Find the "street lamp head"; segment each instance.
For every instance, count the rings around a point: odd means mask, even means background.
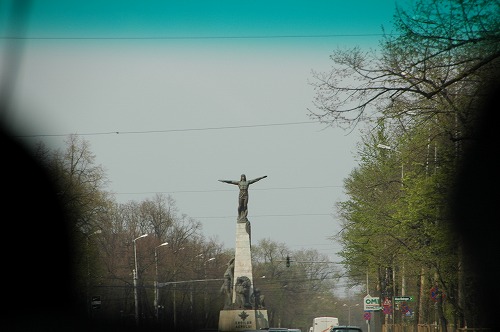
[[[133,240],[134,242],[139,239],[145,237],[149,235],[147,232],[146,234],[144,234],[138,237]]]
[[[213,257],[209,259],[205,262],[207,262],[212,261],[216,259]]]
[[[157,246],[157,248],[163,246],[170,244],[167,242],[165,242]]]
[[[381,144],[380,143],[376,145],[378,146],[376,147],[383,149],[390,150],[394,150],[393,148],[387,145]]]
[[[382,144],[378,143],[380,144],[377,144],[377,147],[383,149],[393,151],[397,153],[401,153],[401,152],[390,146]]]

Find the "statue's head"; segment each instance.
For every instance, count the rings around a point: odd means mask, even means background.
[[[246,175],[245,174],[241,174],[241,180],[246,181]]]

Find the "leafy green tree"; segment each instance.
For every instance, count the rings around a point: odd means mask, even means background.
[[[338,204],[338,210],[343,222],[339,240],[343,246],[340,254],[343,258],[349,276],[354,283],[364,284],[366,275],[372,284],[368,286],[372,293],[376,289],[379,297],[387,297],[410,293],[419,295],[415,322],[425,323],[419,310],[427,296],[428,290],[438,280],[440,288],[450,295],[455,294],[457,290],[458,265],[457,242],[450,231],[446,208],[446,199],[450,184],[448,178],[450,163],[443,157],[430,158],[429,151],[433,145],[429,143],[428,131],[421,132],[421,128],[413,128],[402,135],[399,127],[381,125],[378,130],[364,137],[359,149],[360,164],[345,181],[345,187],[349,199]],[[448,301],[457,311],[460,307],[455,296],[450,296]],[[428,282],[422,284],[422,270]],[[387,145],[391,138],[395,146]],[[445,325],[445,317],[443,312],[442,319]]]
[[[463,260],[460,239],[450,232],[451,220],[447,201],[452,190],[457,165],[461,159],[464,143],[479,135],[475,125],[478,102],[483,96],[482,84],[490,80],[499,67],[500,49],[500,9],[495,2],[481,0],[440,2],[419,0],[407,8],[399,8],[394,18],[394,29],[384,37],[380,44],[380,51],[338,50],[330,56],[334,63],[331,73],[314,73],[317,95],[315,102],[317,111],[311,111],[311,116],[323,122],[350,127],[365,121],[371,128],[366,135],[364,145],[360,150],[360,167],[352,173],[345,184],[350,200],[340,203],[339,208],[344,224],[342,253],[353,281],[360,279],[359,267],[367,266],[383,295],[398,293],[400,287],[394,276],[413,277],[409,282],[419,288],[419,313],[424,314],[423,303],[427,291],[422,287],[432,287],[436,283],[448,296],[438,315],[444,329],[452,315],[457,326],[463,326],[466,319],[470,322],[475,314],[466,312],[464,299],[471,297],[468,278],[463,276]],[[390,151],[380,151],[377,146],[388,147]],[[391,254],[381,255],[380,251]]]

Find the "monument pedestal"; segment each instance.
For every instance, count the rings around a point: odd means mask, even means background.
[[[232,280],[232,303],[228,304],[226,308],[220,311],[218,331],[223,332],[233,332],[249,330],[258,330],[262,328],[268,328],[269,326],[267,310],[263,309],[259,300],[251,295],[255,295],[254,291],[252,267],[251,248],[251,244],[250,240],[251,234],[250,223],[245,217],[245,220],[237,222],[236,233],[236,243],[234,263],[234,272]],[[241,284],[242,279],[247,281]]]
[[[262,328],[269,328],[267,310],[257,309],[259,310],[249,309],[229,309],[220,311],[218,331],[222,332],[230,332],[252,330],[258,330]]]

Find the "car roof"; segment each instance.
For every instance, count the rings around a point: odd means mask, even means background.
[[[356,326],[335,326],[329,331],[332,332],[341,332],[345,331],[346,332],[351,331],[355,331],[362,332],[362,330],[360,327]]]

